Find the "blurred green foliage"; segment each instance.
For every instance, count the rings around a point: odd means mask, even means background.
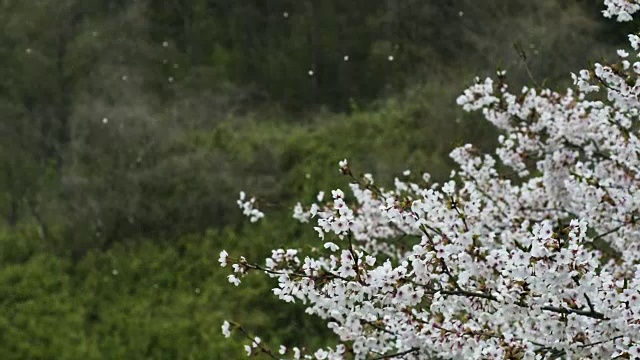
[[[303,195],[337,183],[329,177],[337,160],[347,156],[357,168],[387,180],[407,166],[442,178],[449,171],[448,151],[460,142],[488,143],[485,126],[460,113],[453,101],[474,75],[491,75],[496,65],[507,70],[515,86],[530,83],[567,84],[568,71],[587,65],[586,61],[606,54],[612,47],[606,34],[615,35],[587,1],[485,1],[459,0],[440,2],[378,0],[372,1],[249,1],[205,0],[187,1],[45,0],[35,3],[13,0],[0,4],[0,114],[0,134],[4,140],[0,145],[0,218],[5,225],[34,224],[51,251],[78,259],[91,249],[108,249],[116,243],[140,237],[164,239],[239,223],[234,197],[241,188],[284,205],[305,188]],[[525,56],[512,49],[516,43]]]
[[[321,322],[303,313],[302,308],[281,303],[270,294],[270,284],[257,277],[248,277],[239,289],[228,283],[225,272],[219,270],[217,261],[220,247],[237,249],[251,256],[264,256],[272,240],[271,234],[282,234],[282,230],[266,224],[243,232],[210,232],[204,236],[185,236],[170,244],[144,240],[128,245],[118,245],[106,252],[90,252],[78,263],[42,252],[37,235],[20,232],[0,234],[1,261],[0,280],[0,359],[45,359],[54,358],[77,359],[230,359],[242,357],[242,338],[224,339],[220,329],[223,320],[240,320],[247,329],[260,335],[265,341],[277,344],[306,344],[312,347],[321,346],[330,338]],[[252,237],[259,246],[240,245],[242,240]]]
[[[238,289],[229,284],[217,261],[221,249],[258,261],[278,247],[313,248],[317,241],[311,228],[292,222],[290,211],[296,201],[311,202],[319,191],[346,187],[348,180],[338,174],[337,162],[347,157],[356,173],[372,173],[383,187],[404,170],[430,173],[437,181],[446,178],[452,166],[447,154],[456,146],[471,142],[483,149],[492,149],[495,130],[455,106],[455,99],[475,75],[491,75],[497,67],[507,70],[513,85],[532,84],[568,85],[569,73],[612,51],[611,38],[623,40],[628,28],[611,26],[599,18],[599,3],[586,0],[467,0],[435,1],[357,0],[267,0],[136,0],[9,0],[0,2],[0,284],[0,359],[141,359],[232,359],[244,357],[241,338],[223,339],[220,329],[223,319],[236,320],[271,344],[320,346],[335,341],[320,320],[304,315],[302,305],[281,304],[270,292],[273,282],[261,277],[247,277]],[[261,224],[246,224],[235,204],[239,190],[251,192],[268,216]],[[522,57],[513,48],[515,43],[525,52]]]

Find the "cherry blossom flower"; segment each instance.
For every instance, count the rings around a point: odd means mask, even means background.
[[[219,260],[218,260],[221,266],[222,267],[226,267],[227,263],[228,253],[224,250],[222,250],[219,257]]]
[[[222,327],[222,331],[223,335],[227,338],[231,336],[230,325],[231,324],[227,321],[224,321]]]

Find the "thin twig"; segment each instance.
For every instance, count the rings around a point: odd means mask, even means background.
[[[372,360],[377,360],[390,359],[403,356],[411,353],[419,351],[421,349],[415,347],[401,352],[383,355],[370,359]]]
[[[525,52],[522,48],[518,42],[514,42],[513,46],[521,60],[524,66],[528,76],[536,88],[540,88],[539,84],[538,83],[535,79],[529,66],[527,62],[527,57]]]
[[[254,337],[253,339],[241,326],[236,326],[239,331],[247,338],[257,345],[257,347],[261,349],[261,351],[271,358],[277,360],[279,360],[270,350],[263,345],[261,341],[260,342],[256,342]]]

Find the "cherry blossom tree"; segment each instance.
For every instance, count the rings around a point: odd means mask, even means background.
[[[274,359],[392,359],[452,358],[457,359],[640,359],[640,63],[631,59],[640,56],[640,37],[632,33],[629,50],[618,50],[616,61],[572,74],[575,87],[562,92],[526,87],[515,93],[508,90],[505,72],[498,72],[495,79],[478,79],[456,100],[466,111],[480,111],[487,120],[502,131],[495,154],[484,154],[469,144],[451,151],[458,168],[444,184],[433,183],[427,173],[415,178],[407,170],[389,190],[377,186],[372,175],[355,176],[346,160],[339,163],[340,172],[351,179],[349,195],[334,189],[326,201],[320,192],[315,203],[295,206],[294,219],[314,224],[321,246],[306,255],[295,249],[277,249],[263,265],[221,252],[220,265],[233,267],[229,280],[237,286],[248,272],[257,271],[278,279],[274,294],[286,302],[303,302],[307,313],[322,317],[341,342],[337,347],[312,350],[268,346],[237,324],[225,322],[221,329],[227,337],[235,330],[248,337],[247,354],[263,353]],[[605,0],[604,16],[627,22],[640,8],[639,0]],[[263,215],[243,193],[238,204],[252,221],[258,221]]]

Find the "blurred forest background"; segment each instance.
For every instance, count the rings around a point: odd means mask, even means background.
[[[303,247],[315,244],[314,231],[291,220],[291,209],[296,201],[311,201],[318,191],[347,186],[347,180],[338,175],[337,161],[346,157],[359,172],[372,172],[379,182],[390,184],[402,170],[427,171],[440,180],[452,169],[447,153],[454,147],[470,141],[490,150],[495,131],[475,115],[461,113],[454,100],[475,76],[492,75],[498,67],[505,69],[516,89],[524,84],[569,85],[570,73],[615,52],[616,45],[624,43],[628,28],[600,18],[601,3],[596,0],[267,0],[1,0],[0,5],[0,315],[0,359],[232,359],[244,357],[241,338],[223,339],[220,329],[223,319],[235,320],[273,344],[320,346],[333,341],[322,322],[303,314],[302,308],[279,303],[270,293],[270,280],[249,276],[238,289],[229,284],[217,261],[221,249],[259,261],[277,247]],[[267,218],[258,225],[246,222],[235,202],[240,189],[258,196]]]

